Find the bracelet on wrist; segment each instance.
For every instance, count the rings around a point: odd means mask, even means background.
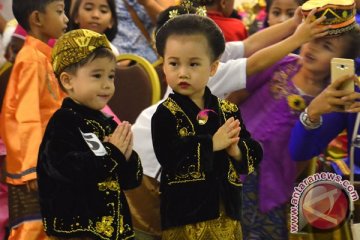
[[[305,128],[310,129],[315,129],[319,128],[322,124],[323,120],[321,115],[319,121],[312,121],[308,114],[308,110],[309,109],[305,108],[304,112],[301,113],[299,117],[301,122]]]

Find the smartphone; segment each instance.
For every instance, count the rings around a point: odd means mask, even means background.
[[[341,77],[347,75],[354,75],[355,73],[355,67],[354,60],[350,59],[342,58],[332,58],[331,63],[331,82],[335,81]],[[339,89],[343,90],[347,90],[354,91],[355,85],[354,87],[354,82],[351,80],[345,82],[341,85]]]

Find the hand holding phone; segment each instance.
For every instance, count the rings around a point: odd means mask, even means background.
[[[355,74],[355,69],[354,60],[350,59],[342,58],[332,58],[331,63],[331,82],[335,81],[341,77],[346,76],[346,75],[351,76]],[[354,91],[354,81],[350,80],[344,82],[339,88],[339,90],[347,90]]]

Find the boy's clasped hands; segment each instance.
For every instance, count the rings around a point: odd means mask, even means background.
[[[127,161],[130,157],[133,149],[133,135],[131,129],[131,125],[128,121],[124,121],[120,123],[112,134],[104,138],[104,142],[108,142],[112,144],[120,150],[124,155]]]
[[[212,138],[213,144],[213,151],[219,151],[225,149],[226,149],[227,153],[233,158],[239,161],[241,160],[241,153],[238,144],[240,138],[239,135],[241,129],[240,125],[240,121],[231,117],[219,128],[213,136]]]

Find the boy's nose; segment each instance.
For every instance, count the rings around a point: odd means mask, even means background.
[[[111,88],[109,87],[114,83],[111,81],[104,81],[102,87],[105,89]]]

